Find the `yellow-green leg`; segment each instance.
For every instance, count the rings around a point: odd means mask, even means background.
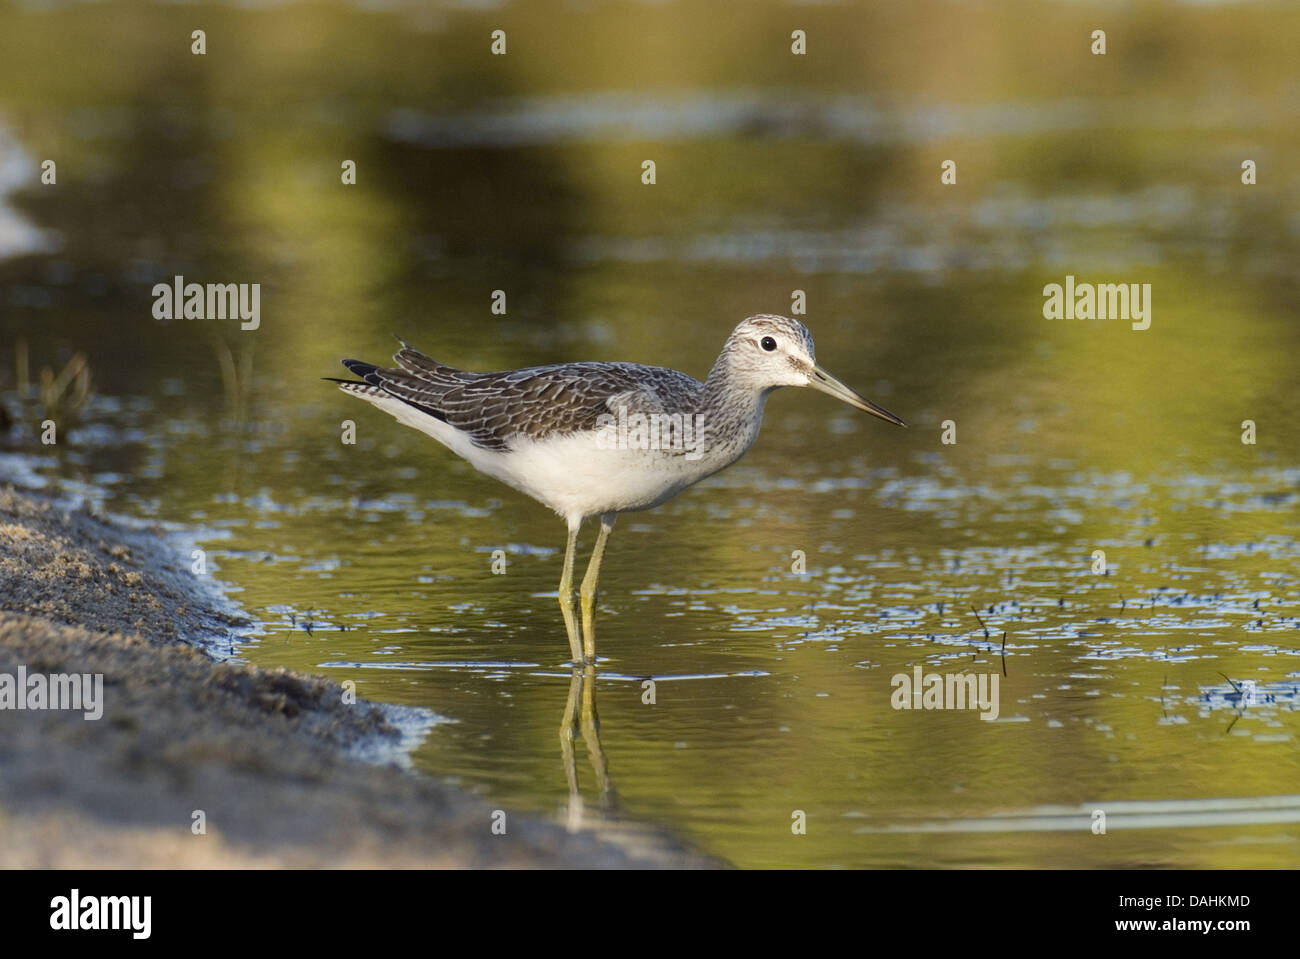
[[[594,627],[594,614],[600,568],[607,540],[617,518],[617,513],[608,513],[601,516],[601,526],[588,567],[583,579],[580,590],[583,638],[583,653],[587,664],[596,662]]]
[[[571,649],[572,662],[575,667],[580,666],[583,660],[583,650],[573,606],[573,596],[572,585],[578,533],[581,523],[569,529],[562,575],[559,587],[559,600]]]

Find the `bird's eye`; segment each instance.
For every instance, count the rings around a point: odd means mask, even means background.
[[[764,336],[760,342],[762,349],[769,352],[776,350],[777,346],[775,339],[770,336]]]

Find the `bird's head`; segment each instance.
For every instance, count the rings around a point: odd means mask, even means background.
[[[807,328],[797,320],[783,316],[763,314],[749,317],[733,330],[722,352],[730,374],[741,378],[761,390],[766,391],[782,386],[811,387],[835,397],[852,406],[899,426],[906,426],[901,419],[857,393],[821,368],[816,361],[813,339]]]

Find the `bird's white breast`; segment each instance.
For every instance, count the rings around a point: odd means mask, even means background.
[[[568,519],[587,517],[601,513],[642,510],[658,505],[715,470],[698,460],[688,460],[684,454],[653,450],[627,449],[602,441],[596,431],[553,437],[536,440],[516,436],[509,452],[471,458],[473,465],[535,498]]]

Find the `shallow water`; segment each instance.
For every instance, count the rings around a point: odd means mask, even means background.
[[[599,623],[600,745],[619,813],[662,824],[740,866],[1283,866],[1300,860],[1297,686],[1300,682],[1300,406],[1295,387],[1299,183],[1281,181],[1277,157],[1297,147],[1297,65],[1272,39],[1298,26],[1296,13],[1237,7],[1115,14],[1116,31],[1163,39],[1154,64],[1113,53],[1089,86],[1091,58],[1061,51],[1050,64],[994,44],[1015,18],[920,4],[903,14],[769,6],[719,52],[668,7],[545,17],[517,10],[519,37],[574,37],[586,54],[632,43],[677,54],[636,77],[601,56],[551,62],[526,43],[495,66],[468,52],[491,29],[492,13],[369,13],[320,7],[305,33],[289,11],[210,10],[211,32],[234,38],[214,72],[141,27],[189,28],[184,10],[133,8],[118,25],[101,13],[0,12],[0,116],[31,159],[62,156],[58,189],[12,190],[6,206],[49,247],[6,250],[0,269],[4,346],[25,340],[34,370],[86,351],[99,393],[50,448],[36,441],[43,409],[2,379],[14,468],[59,480],[112,511],[202,527],[210,570],[263,625],[237,656],[357,681],[362,696],[430,709],[442,718],[411,756],[419,768],[458,780],[503,807],[575,815],[559,735],[572,683],[555,595],[564,539],[560,521],[417,434],[322,383],[344,356],[384,360],[397,334],[448,363],[485,370],[591,357],[657,363],[703,377],[731,325],[749,312],[790,310],[792,289],[806,290],[819,359],[839,377],[910,422],[902,432],[806,390],[777,392],[749,457],[655,511],[622,517],[606,558]],[[152,319],[150,287],[178,273],[200,282],[262,282],[262,326]],[[1043,288],[1064,278],[1153,284],[1152,325],[1043,319]],[[998,677],[997,711],[894,709],[894,677],[929,673]],[[851,36],[863,55],[827,54],[797,73],[780,41],[760,69],[751,58],[767,29],[779,42],[795,13],[822,37]],[[1085,21],[1068,5],[1023,23],[1028,48],[1051,50]],[[576,769],[588,818],[601,810],[599,777],[579,736]],[[97,27],[101,35],[75,72],[47,51]],[[938,23],[951,46],[909,58],[900,51]],[[1260,157],[1260,185],[1239,184],[1239,159]],[[357,186],[337,183],[339,157],[358,158]],[[939,186],[938,163],[958,157],[959,186]],[[659,183],[638,183],[645,157],[658,157]],[[507,315],[489,312],[491,290],[508,290]],[[356,445],[339,442],[345,419],[357,423]]]

